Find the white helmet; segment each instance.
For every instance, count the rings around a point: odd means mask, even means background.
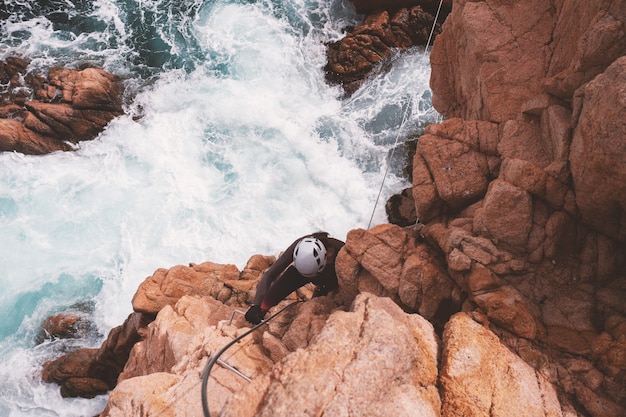
[[[312,237],[305,237],[297,244],[294,250],[294,264],[299,273],[308,278],[315,276],[323,270],[326,264],[326,249],[323,243],[319,239]]]

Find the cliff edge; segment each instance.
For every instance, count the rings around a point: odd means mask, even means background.
[[[455,0],[431,51],[433,103],[446,121],[429,127],[419,139],[412,166],[413,185],[401,197],[405,227],[393,223],[351,231],[336,261],[340,287],[335,293],[298,304],[232,348],[221,359],[240,373],[216,365],[208,381],[208,405],[214,416],[569,416],[618,417],[626,414],[626,1],[541,0]],[[200,380],[210,356],[250,327],[234,310],[243,309],[253,298],[256,281],[275,258],[256,255],[241,272],[235,266],[206,263],[158,270],[141,285],[133,301],[134,312],[101,349],[84,353],[76,374],[68,375],[72,354],[44,365],[44,379],[59,383],[69,396],[83,381],[111,393],[103,416],[153,415],[182,416],[202,415]],[[116,350],[128,358],[117,381],[99,379],[98,364]],[[305,288],[280,305],[311,297]],[[378,10],[371,0],[366,7]]]

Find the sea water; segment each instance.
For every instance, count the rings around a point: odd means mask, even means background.
[[[386,222],[385,199],[406,187],[403,157],[389,158],[395,147],[439,117],[430,104],[428,56],[422,48],[399,51],[390,59],[389,70],[372,77],[348,99],[338,86],[330,86],[324,80],[325,44],[345,36],[345,29],[362,20],[347,0],[62,0],[4,0],[0,10],[0,59],[19,54],[31,60],[30,70],[42,72],[55,65],[74,67],[88,63],[124,77],[126,115],[115,118],[96,140],[81,143],[76,150],[34,157],[12,152],[0,155],[0,416],[91,416],[103,411],[107,396],[90,399],[61,399],[58,386],[41,382],[41,364],[79,347],[98,347],[112,327],[120,325],[132,310],[131,299],[139,284],[158,268],[207,261],[235,264],[241,269],[253,254],[276,254],[301,235],[322,229],[343,240],[349,230]],[[84,313],[96,329],[75,340],[37,341],[43,319],[67,310]]]

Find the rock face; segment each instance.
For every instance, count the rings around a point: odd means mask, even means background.
[[[265,375],[236,394],[226,403],[220,416],[307,416],[316,415],[419,416],[438,416],[441,404],[436,384],[437,378],[438,340],[431,324],[421,317],[404,313],[389,299],[375,297],[371,295],[361,294],[356,299],[348,312],[338,311],[329,316],[325,326],[306,349],[299,349],[274,366],[274,371]]]
[[[563,412],[554,386],[543,376],[501,344],[497,337],[466,314],[462,313],[455,316],[448,322],[443,336],[445,341],[442,357],[440,381],[441,379],[443,405],[440,413],[445,416],[542,416],[551,417],[562,416]]]
[[[440,0],[353,0],[352,3],[360,14],[361,13],[370,14],[382,10],[395,11],[402,8],[410,8],[415,6],[419,6],[430,13],[434,15],[439,7]],[[441,12],[447,15],[451,11],[453,0],[441,0]]]
[[[241,274],[234,265],[221,265],[209,262],[187,266],[175,266],[168,270],[161,268],[143,282],[133,299],[134,311],[122,325],[112,330],[105,341],[99,349],[81,349],[44,364],[42,375],[44,381],[58,383],[61,387],[61,394],[66,397],[74,397],[78,396],[90,398],[107,392],[115,387],[131,353],[141,349],[140,344],[135,348],[136,343],[145,338],[148,331],[146,327],[153,321],[158,313],[168,307],[173,307],[184,295],[191,295],[211,297],[221,304],[240,306],[245,305],[253,299],[256,281],[259,277],[261,271],[269,266],[276,258],[260,256],[253,256]],[[45,323],[59,321],[52,317],[44,323],[44,327],[50,327]],[[153,369],[152,365],[146,365],[145,369]],[[160,350],[155,356],[163,355]],[[128,366],[138,368],[138,364]],[[160,367],[164,361],[159,359]],[[145,360],[151,361],[151,356]],[[126,375],[131,371],[125,370]],[[218,316],[220,320],[225,317]]]
[[[431,51],[433,104],[447,120],[429,127],[419,140],[413,163],[413,193],[416,221],[423,223],[419,232],[424,242],[444,256],[448,274],[466,298],[462,310],[480,312],[484,324],[497,334],[502,342],[556,386],[560,404],[573,403],[577,413],[599,416],[626,414],[626,367],[614,354],[624,355],[624,335],[619,331],[626,322],[626,242],[624,231],[626,200],[624,188],[626,181],[626,68],[626,1],[588,3],[575,0],[548,3],[530,0],[520,2],[457,0]],[[370,282],[371,267],[354,280]],[[351,262],[360,258],[346,245]],[[457,415],[480,415],[475,409]],[[518,415],[513,411],[501,415]]]
[[[22,59],[12,57],[0,63],[0,83],[8,85],[7,92],[0,95],[0,151],[15,151],[27,154],[43,154],[56,151],[72,149],[72,144],[95,138],[113,118],[123,113],[121,99],[122,87],[120,78],[97,68],[88,68],[77,70],[55,67],[50,69],[47,77],[27,72],[28,62]]]
[[[591,2],[580,0],[540,1],[456,0],[431,53],[433,102],[446,121],[428,127],[418,143],[413,161],[411,189],[402,192],[400,219],[406,227],[390,224],[350,231],[336,261],[339,291],[297,304],[230,349],[221,359],[251,378],[250,382],[218,363],[209,377],[208,406],[215,416],[349,416],[626,416],[626,147],[626,47],[626,0]],[[102,416],[152,415],[201,416],[201,374],[212,355],[250,327],[234,310],[245,309],[253,297],[257,280],[275,258],[256,255],[241,272],[232,266],[207,263],[158,270],[139,287],[129,321],[141,323],[114,330],[100,350],[79,351],[44,366],[44,379],[61,384],[63,394],[89,395],[113,388]],[[310,297],[310,291],[301,290],[273,310]],[[372,23],[386,19],[381,11],[370,17]]]

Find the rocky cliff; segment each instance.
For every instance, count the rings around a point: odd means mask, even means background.
[[[297,304],[233,347],[221,358],[247,378],[217,364],[208,380],[208,405],[213,415],[232,416],[616,416],[626,414],[626,1],[540,0],[455,0],[431,51],[433,103],[446,121],[429,127],[419,139],[412,166],[413,186],[402,194],[397,208],[408,227],[391,224],[351,231],[336,263],[341,287],[336,293]],[[44,365],[44,379],[60,383],[68,396],[83,381],[104,391],[115,385],[102,416],[155,415],[180,416],[202,415],[200,379],[211,355],[249,328],[241,316],[232,312],[249,304],[261,272],[275,258],[255,255],[241,272],[235,266],[208,263],[158,270],[142,284],[135,296],[130,319],[70,375],[68,356]],[[129,358],[116,382],[101,376],[100,367],[115,350]],[[282,304],[311,297],[306,288]]]

